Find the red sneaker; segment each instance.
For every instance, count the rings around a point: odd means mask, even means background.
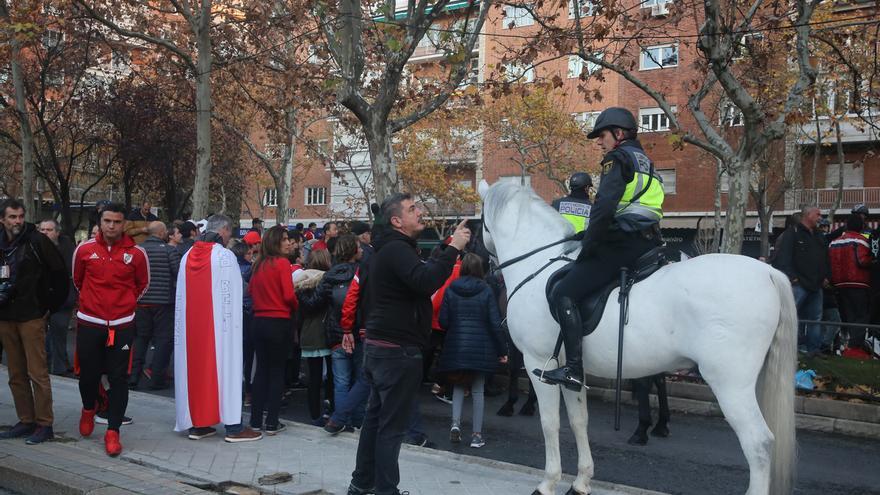
[[[118,456],[122,450],[122,446],[119,440],[119,432],[115,430],[107,430],[104,437],[105,445],[105,449],[108,455],[112,457]]]
[[[97,411],[97,409],[88,410],[83,409],[81,415],[79,426],[79,431],[82,437],[86,437],[90,436],[93,432],[95,423],[94,419]]]

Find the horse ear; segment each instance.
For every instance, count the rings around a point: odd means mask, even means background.
[[[490,186],[488,182],[485,180],[481,180],[479,184],[478,185],[478,191],[481,198],[481,199],[485,199],[485,198]]]

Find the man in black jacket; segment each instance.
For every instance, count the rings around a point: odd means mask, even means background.
[[[381,216],[388,221],[390,229],[378,242],[370,266],[369,290],[371,294],[371,309],[366,322],[365,376],[372,389],[359,441],[356,465],[348,491],[349,495],[373,493],[377,495],[397,495],[400,476],[398,462],[399,451],[414,407],[415,396],[422,377],[422,349],[429,344],[432,314],[431,295],[442,286],[451,273],[455,260],[471,238],[464,220],[456,229],[449,247],[436,260],[423,262],[418,255],[416,240],[423,229],[422,212],[410,195],[397,193],[386,199],[381,206]]]
[[[76,293],[72,284],[72,260],[75,247],[70,238],[61,235],[61,228],[57,221],[50,218],[39,222],[38,231],[47,237],[59,250],[65,263],[66,275],[70,282],[68,286],[68,295],[64,303],[58,310],[51,313],[48,317],[46,338],[47,360],[49,372],[56,375],[63,375],[72,370],[67,350],[67,339],[71,313],[76,303]]]
[[[59,309],[67,297],[68,283],[65,265],[60,253],[51,240],[37,231],[35,225],[24,221],[25,209],[22,203],[12,198],[0,203],[0,212],[3,228],[0,232],[0,337],[8,358],[9,384],[19,421],[11,430],[0,433],[0,438],[16,438],[27,437],[27,444],[37,444],[53,438],[52,394],[45,352],[45,326],[47,313]]]
[[[794,225],[783,234],[783,241],[774,263],[775,267],[787,275],[791,281],[799,318],[816,321],[821,319],[823,304],[823,286],[829,273],[827,250],[823,234],[819,231],[818,226],[821,215],[819,208],[814,206],[806,206],[801,210],[801,222]],[[819,353],[822,342],[822,327],[818,324],[806,324],[805,351],[809,353]]]
[[[166,243],[167,227],[161,221],[153,221],[147,226],[149,235],[141,245],[147,255],[150,268],[150,283],[147,290],[138,302],[135,316],[136,336],[134,342],[132,365],[129,380],[129,388],[137,388],[150,341],[155,346],[148,374],[149,386],[153,390],[166,388],[166,371],[169,365],[173,348],[174,316],[174,303],[176,292],[176,283],[180,262],[180,255],[175,248]]]

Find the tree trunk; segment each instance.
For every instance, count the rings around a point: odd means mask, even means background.
[[[818,197],[818,193],[816,191],[817,183],[816,178],[819,159],[821,155],[821,149],[822,133],[818,115],[818,111],[815,117],[816,131],[817,133],[814,148],[811,175],[811,188]],[[799,207],[803,205],[796,205]]]
[[[208,213],[212,147],[211,134],[212,101],[211,90],[211,69],[212,65],[211,44],[208,22],[203,22],[197,34],[198,59],[196,65],[197,69],[196,78],[196,108],[197,154],[196,172],[192,197],[193,209],[192,217],[196,219],[205,218]],[[202,15],[211,15],[203,12]]]
[[[835,131],[836,147],[838,162],[838,175],[836,189],[836,195],[835,200],[828,217],[829,222],[833,224],[836,210],[841,207],[844,177],[844,169],[845,157],[843,147],[842,138],[839,119],[835,124]]]
[[[12,49],[11,62],[11,68],[15,97],[15,104],[20,126],[22,158],[22,194],[23,202],[26,206],[25,210],[26,220],[30,222],[36,221],[40,204],[35,204],[34,197],[35,167],[33,154],[34,150],[33,134],[28,116],[23,73],[20,63],[21,46],[19,41],[13,36],[10,43]],[[4,1],[2,7],[4,17],[8,17]]]
[[[761,184],[757,202],[759,219],[761,227],[760,238],[760,256],[769,257],[769,234],[772,229],[771,220],[772,205],[767,205],[767,196],[768,180],[764,177]]]
[[[392,143],[392,135],[383,122],[374,122],[371,126],[370,132],[366,135],[369,149],[374,179],[376,201],[380,204],[389,196],[398,191],[399,181]]]
[[[750,163],[744,163],[738,158],[734,158],[729,164],[729,183],[727,213],[724,235],[720,252],[731,254],[741,254],[747,205],[749,192]]]
[[[288,140],[279,177],[280,181],[276,181],[277,195],[276,221],[278,225],[287,225],[288,217],[287,213],[292,195],[292,184],[293,172],[296,156],[296,135],[297,113],[296,108],[290,107],[285,110],[285,123],[287,132]]]
[[[723,161],[717,159],[716,180],[714,194],[714,218],[713,216],[714,224],[713,237],[711,247],[713,253],[719,252],[721,239],[722,227],[722,217],[721,213],[722,205],[722,197],[721,188],[724,168]]]

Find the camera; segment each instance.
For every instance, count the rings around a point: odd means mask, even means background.
[[[9,303],[12,300],[14,291],[14,283],[10,280],[5,280],[0,283],[0,307],[2,307]]]

